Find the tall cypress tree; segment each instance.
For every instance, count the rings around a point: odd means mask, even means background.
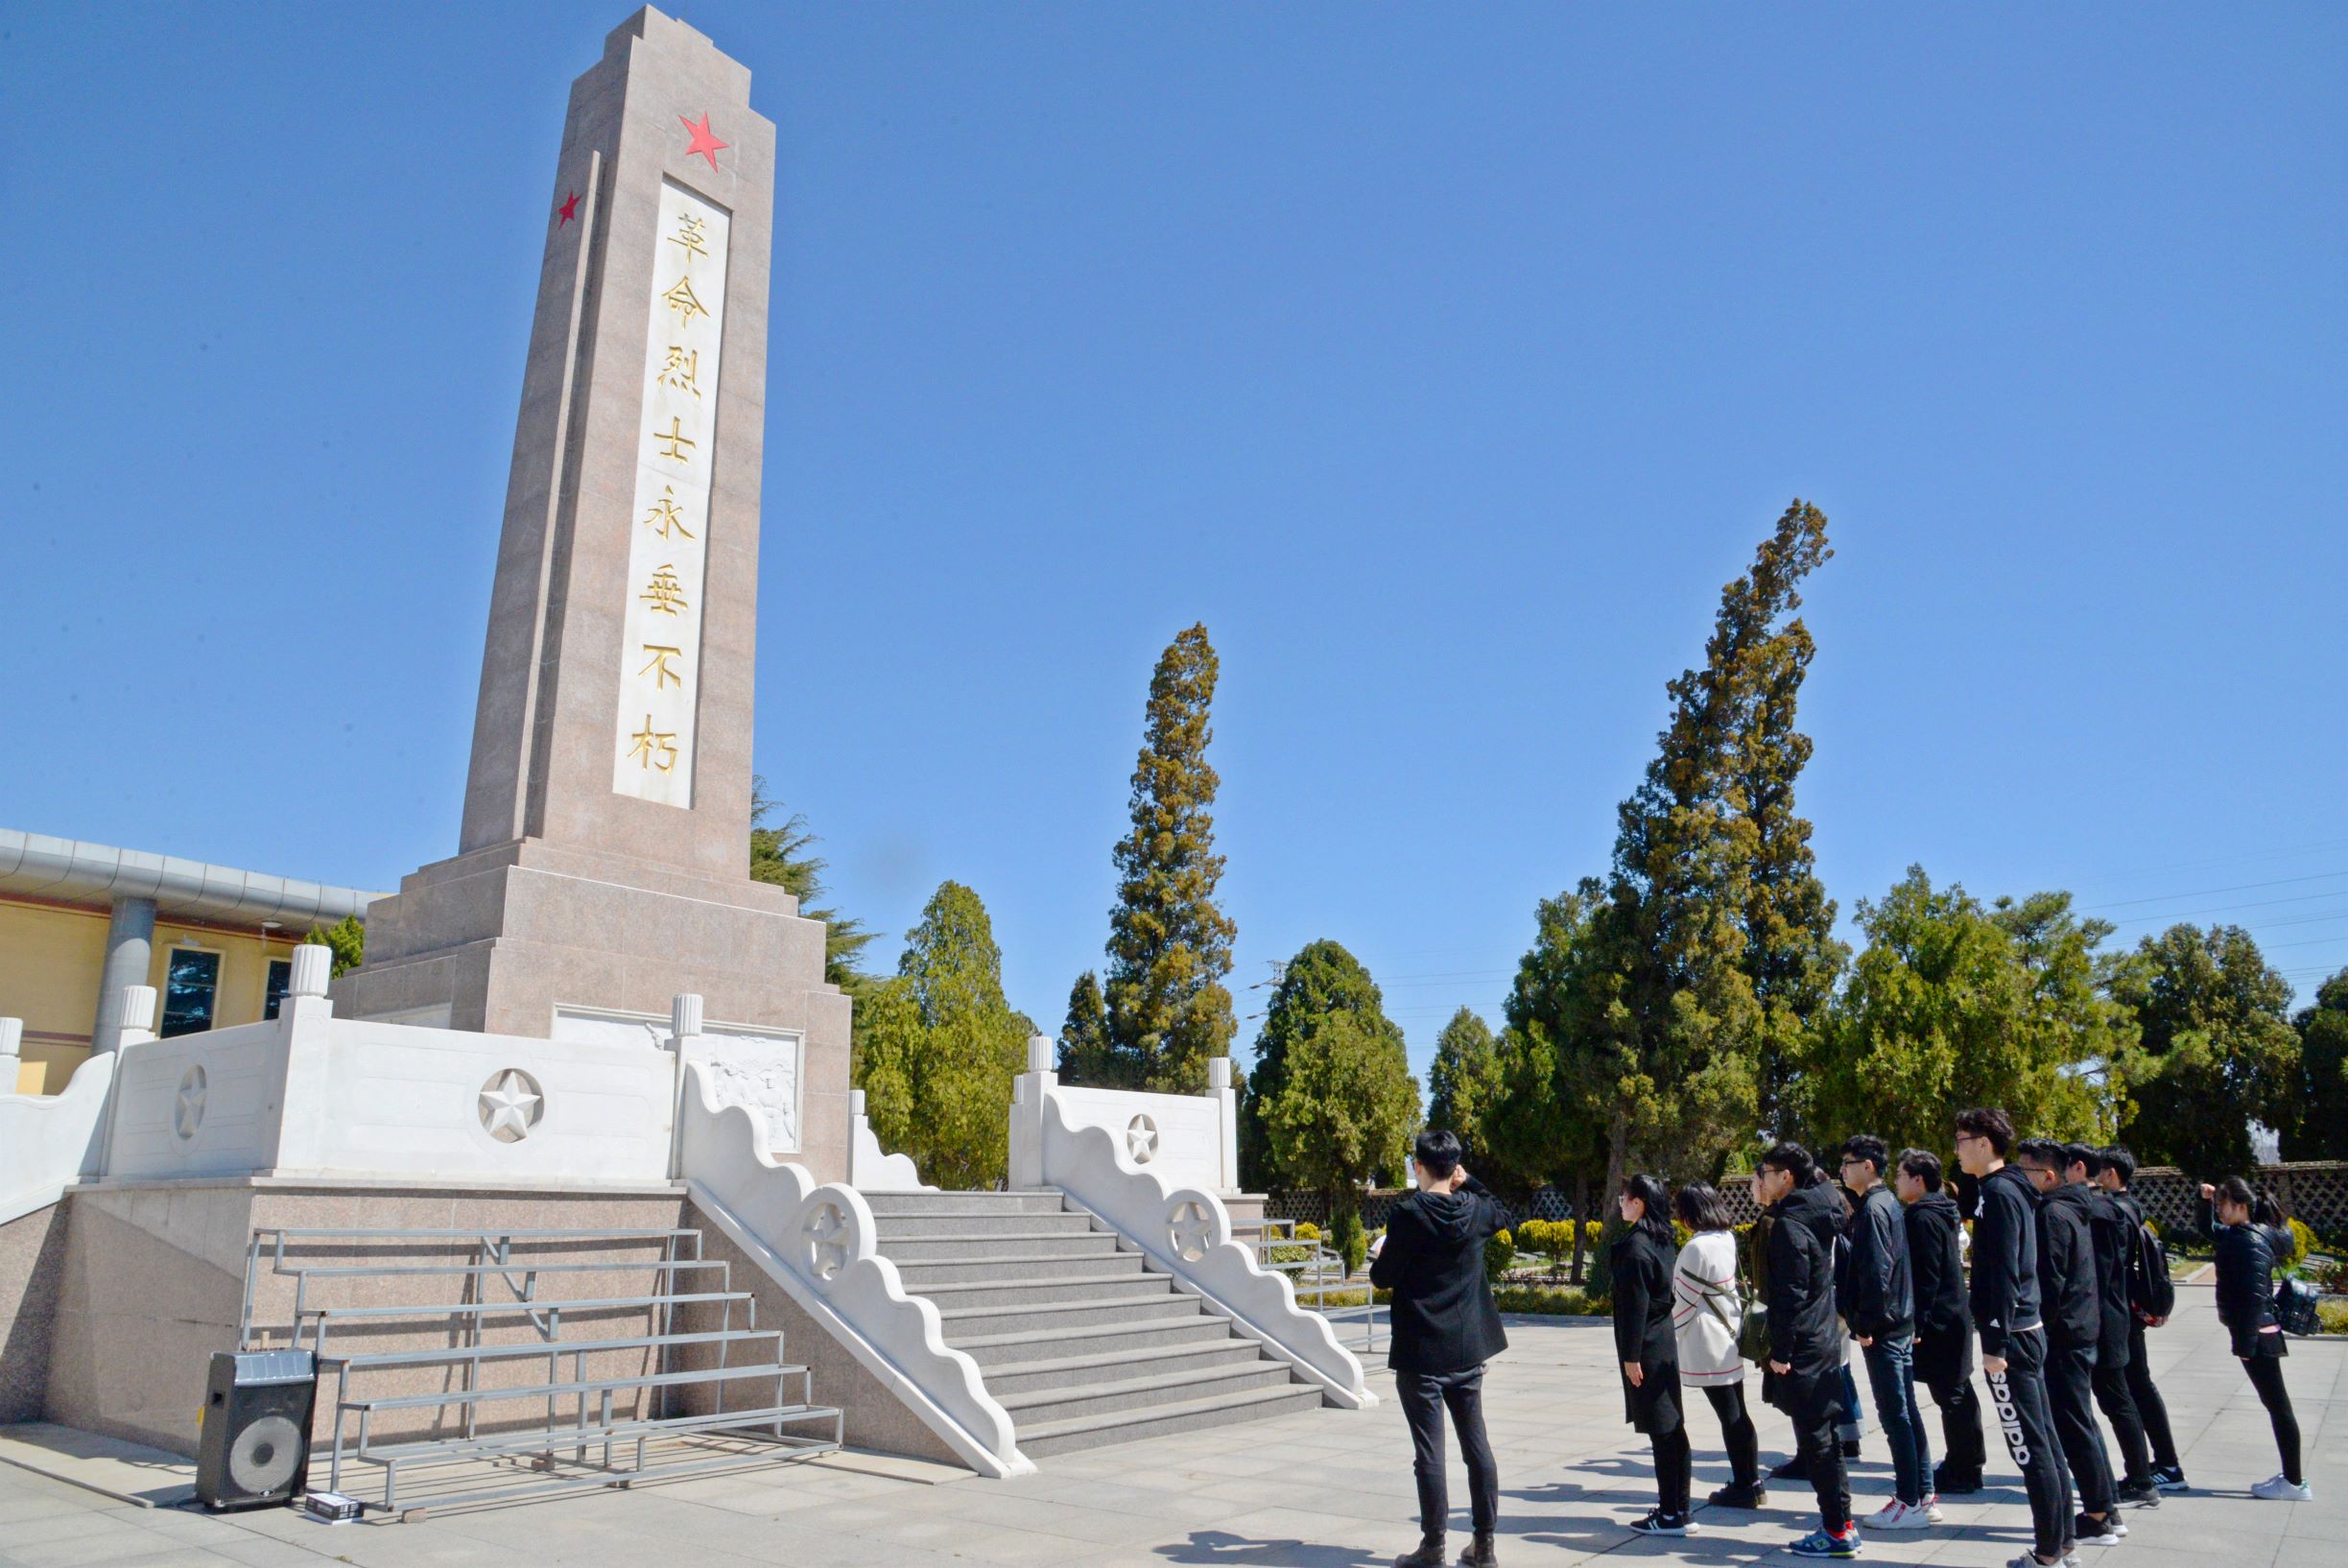
[[[748,871],[751,879],[781,886],[799,899],[801,915],[825,923],[825,981],[854,992],[871,980],[861,968],[862,951],[880,936],[857,919],[816,905],[827,892],[822,878],[828,863],[810,852],[817,841],[802,813],[792,812],[778,828],[766,825],[779,805],[766,795],[763,777],[753,777]]]
[[[1212,809],[1220,779],[1205,758],[1212,732],[1209,718],[1220,665],[1202,624],[1179,633],[1160,658],[1150,683],[1143,744],[1132,778],[1129,832],[1114,848],[1120,896],[1111,915],[1105,997],[1110,1066],[1131,1086],[1173,1092],[1195,1092],[1205,1087],[1208,1058],[1227,1055],[1236,1028],[1229,992],[1221,983],[1230,970],[1235,925],[1214,901],[1224,860],[1214,852]]]
[[[1439,1033],[1429,1077],[1427,1121],[1430,1128],[1453,1129],[1472,1154],[1481,1156],[1484,1150],[1483,1122],[1500,1089],[1500,1058],[1492,1029],[1470,1008],[1461,1006]]]
[[[1326,1193],[1341,1226],[1359,1212],[1358,1183],[1378,1175],[1398,1178],[1419,1114],[1418,1085],[1410,1073],[1403,1032],[1384,1013],[1381,992],[1365,968],[1340,943],[1325,939],[1311,942],[1287,965],[1270,1006],[1244,1102],[1243,1149],[1254,1151],[1254,1165],[1242,1179]]]
[[[1797,499],[1780,518],[1773,535],[1759,547],[1752,572],[1724,589],[1722,621],[1735,631],[1712,655],[1723,663],[1733,696],[1737,742],[1725,785],[1745,863],[1742,964],[1760,1010],[1752,1054],[1759,1126],[1782,1132],[1788,1120],[1787,1087],[1798,1069],[1804,1041],[1822,1017],[1849,951],[1834,935],[1836,909],[1815,873],[1811,823],[1795,810],[1795,784],[1814,750],[1811,739],[1795,727],[1798,693],[1816,649],[1811,632],[1798,617],[1800,582],[1831,557],[1823,512]]]
[[[1366,969],[1341,945],[1331,939],[1311,941],[1282,967],[1256,1045],[1256,1055],[1241,1098],[1239,1138],[1243,1182],[1252,1190],[1273,1184],[1267,1107],[1286,1087],[1291,1048],[1320,1018],[1340,1011],[1358,1014],[1374,1033],[1389,1028],[1383,1013],[1381,993]]]

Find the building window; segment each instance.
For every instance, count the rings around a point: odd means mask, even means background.
[[[213,1027],[221,959],[220,953],[182,948],[170,951],[164,988],[160,1036],[167,1037],[208,1031]]]
[[[273,960],[268,963],[263,1019],[273,1020],[278,1017],[282,1002],[290,986],[291,960]]]

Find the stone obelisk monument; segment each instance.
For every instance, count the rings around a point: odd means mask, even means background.
[[[540,1037],[657,1040],[676,993],[701,994],[711,1033],[736,1041],[733,1074],[766,1108],[778,1146],[826,1179],[846,1174],[849,1001],[822,981],[824,933],[785,891],[747,877],[774,127],[748,106],[749,73],[688,25],[645,8],[608,36],[603,59],[574,83],[553,192],[490,610],[459,853],[405,877],[398,894],[370,908],[366,964],[335,985],[343,1014]]]

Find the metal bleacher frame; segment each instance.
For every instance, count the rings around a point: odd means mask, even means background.
[[[250,1238],[239,1326],[239,1346],[256,1349],[255,1291],[263,1271],[295,1280],[295,1306],[285,1347],[314,1351],[322,1393],[328,1369],[334,1372],[334,1414],[328,1487],[340,1493],[344,1461],[384,1469],[384,1499],[365,1506],[407,1517],[437,1508],[587,1486],[619,1486],[753,1461],[762,1455],[734,1448],[663,1460],[648,1454],[648,1443],[674,1437],[748,1439],[793,1459],[835,1451],[844,1439],[842,1412],[814,1404],[810,1369],[783,1363],[783,1331],[757,1328],[755,1296],[731,1288],[729,1264],[700,1257],[700,1232],[689,1228],[443,1229],[263,1227]],[[313,1306],[312,1281],[441,1277],[462,1280],[472,1299],[407,1306]],[[527,1481],[432,1496],[403,1511],[396,1492],[401,1469],[469,1461],[527,1462]],[[333,1328],[403,1321],[460,1334],[465,1342],[442,1348],[333,1354],[328,1345]],[[421,1246],[470,1252],[470,1262],[304,1264],[287,1257],[288,1243],[349,1250]],[[352,1374],[399,1366],[449,1368],[462,1374],[462,1387],[421,1393],[352,1397]],[[590,1272],[650,1272],[657,1285],[651,1293],[566,1299],[539,1295],[540,1278]],[[462,1435],[381,1439],[373,1430],[376,1414],[452,1407],[462,1410]],[[647,1332],[563,1340],[563,1313],[645,1312]],[[515,1259],[514,1245],[573,1249],[657,1242],[659,1259]],[[478,1421],[484,1405],[544,1400],[543,1426],[481,1434]],[[533,1362],[545,1358],[545,1381],[485,1389],[481,1374],[486,1363]],[[587,1356],[641,1350],[652,1368],[616,1377],[588,1377]],[[485,1345],[484,1320],[526,1316],[537,1341]],[[724,1409],[728,1382],[775,1380],[772,1400],[731,1412]],[[720,1328],[679,1333],[674,1314],[682,1305],[709,1305],[720,1312]],[[674,1414],[675,1391],[711,1385],[714,1411]],[[716,1366],[678,1370],[674,1352],[692,1345],[715,1347]],[[616,1394],[656,1401],[657,1414],[613,1414]],[[772,1342],[770,1359],[732,1364],[733,1350]],[[716,1287],[680,1290],[680,1281],[715,1270]],[[823,1420],[834,1429],[828,1438],[785,1430]],[[783,1391],[794,1375],[801,1382],[795,1402]],[[483,1299],[500,1282],[511,1299]],[[732,1323],[736,1304],[744,1310],[745,1326]],[[633,1462],[615,1464],[615,1447]]]
[[[1287,1273],[1297,1303],[1325,1317],[1337,1330],[1340,1343],[1347,1343],[1345,1325],[1359,1323],[1360,1338],[1354,1347],[1372,1353],[1380,1347],[1380,1312],[1366,1276],[1356,1282],[1347,1281],[1342,1258],[1316,1240],[1297,1240],[1294,1220],[1267,1218],[1253,1224],[1233,1226],[1255,1251],[1257,1262],[1267,1271]],[[1360,1303],[1331,1302],[1332,1295],[1357,1292],[1364,1297]],[[1303,1258],[1294,1255],[1299,1248],[1310,1249]]]

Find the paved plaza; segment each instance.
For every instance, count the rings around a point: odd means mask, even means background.
[[[647,1561],[714,1568],[767,1564],[933,1568],[941,1564],[1128,1565],[1211,1564],[1361,1568],[1384,1564],[1416,1541],[1408,1442],[1391,1398],[1370,1413],[1319,1412],[1048,1460],[1039,1474],[1013,1481],[906,1479],[855,1457],[385,1523],[326,1528],[281,1509],[217,1517],[179,1509],[136,1508],[20,1469],[0,1465],[0,1566],[30,1568],[263,1568],[336,1561],[370,1568]],[[1760,1515],[1701,1510],[1701,1533],[1678,1542],[1634,1540],[1624,1529],[1653,1498],[1645,1450],[1622,1423],[1610,1332],[1602,1322],[1512,1319],[1512,1348],[1488,1378],[1487,1407],[1505,1491],[1501,1558],[1507,1565],[1567,1565],[1608,1555],[1706,1565],[1790,1560],[1781,1549],[1812,1519],[1808,1488],[1781,1485]],[[2206,1286],[2182,1290],[2179,1319],[2151,1341],[2194,1491],[2135,1518],[2134,1533],[2118,1548],[2080,1550],[2089,1568],[2181,1568],[2190,1563],[2240,1568],[2348,1562],[2348,1342],[2295,1341],[2287,1369],[2304,1432],[2314,1503],[2255,1502],[2244,1489],[2277,1468],[2265,1419],[2221,1336]],[[2027,1514],[2012,1472],[1994,1464],[1991,1491],[1946,1505],[1950,1526],[1919,1535],[1870,1537],[1868,1561],[1974,1568],[2004,1563],[2027,1540]],[[1888,1493],[1889,1470],[1871,1424],[1866,1456],[1854,1472],[1862,1513]],[[1726,1479],[1707,1407],[1696,1407],[1699,1495]],[[1787,1452],[1786,1422],[1763,1413],[1765,1458]],[[1464,1544],[1465,1482],[1454,1463],[1455,1544]]]

